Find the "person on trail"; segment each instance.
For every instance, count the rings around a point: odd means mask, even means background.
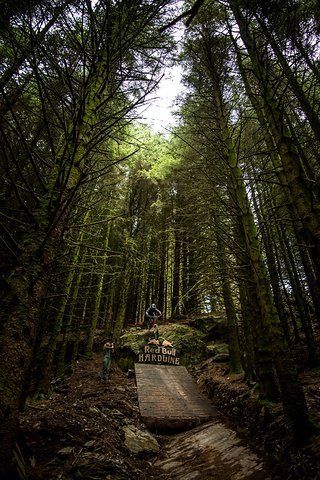
[[[155,304],[151,304],[151,305],[146,311],[146,323],[147,329],[148,329],[152,328],[157,319],[162,315],[161,311],[157,309]]]
[[[112,342],[106,342],[103,347],[103,360],[102,367],[100,375],[100,377],[103,381],[107,381],[108,379],[110,369],[111,365],[111,359],[112,353],[114,350],[114,343]]]

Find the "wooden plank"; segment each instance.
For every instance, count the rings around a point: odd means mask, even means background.
[[[177,366],[157,365],[137,363],[135,366],[135,372],[140,412],[143,422],[151,429],[179,430],[189,428],[209,420],[215,415],[215,410],[207,398],[200,394],[191,376],[184,366]]]

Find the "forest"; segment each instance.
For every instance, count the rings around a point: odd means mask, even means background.
[[[97,330],[116,341],[129,324],[143,322],[146,307],[155,302],[167,321],[218,311],[226,311],[231,374],[245,372],[246,378],[258,384],[260,398],[281,402],[289,431],[301,444],[320,431],[310,413],[299,377],[299,361],[292,352],[296,345],[302,346],[304,366],[319,372],[320,312],[320,75],[319,51],[320,13],[318,0],[14,0],[2,0],[0,22],[0,173],[3,181],[0,193],[0,318],[0,476],[7,477],[19,424],[19,414],[29,395],[47,395],[52,379],[59,377],[81,356],[91,357]],[[155,131],[141,121],[141,113],[156,91],[165,70],[177,64],[183,67],[183,90],[175,104],[176,124],[165,134]],[[175,30],[184,27],[183,37],[177,42]]]

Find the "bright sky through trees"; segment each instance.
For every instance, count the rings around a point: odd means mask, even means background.
[[[153,94],[150,99],[147,107],[145,107],[142,113],[142,119],[143,123],[147,123],[153,129],[158,132],[165,133],[176,123],[176,119],[174,118],[173,113],[175,110],[176,98],[181,92],[182,86],[180,82],[182,71],[180,66],[173,66],[175,67],[168,68],[159,84],[159,88]]]
[[[181,94],[182,90],[181,77],[182,79],[182,67],[176,64],[175,65],[164,69],[164,75],[160,82],[157,90],[150,95],[148,105],[143,108],[141,115],[143,123],[147,123],[154,131],[164,133],[170,133],[170,127],[174,126],[177,122],[177,121],[173,114],[176,109],[177,101],[177,96]],[[185,28],[183,23],[179,22],[174,28],[172,32],[176,42],[177,52],[176,50],[177,55],[181,48],[181,43]],[[176,5],[183,3],[178,1]]]

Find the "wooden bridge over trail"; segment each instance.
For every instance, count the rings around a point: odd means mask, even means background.
[[[198,391],[193,379],[184,366],[176,366],[135,363],[135,371],[140,413],[143,421],[150,429],[159,430],[183,430],[198,425],[207,421],[215,416],[216,411],[207,398],[202,395]]]

